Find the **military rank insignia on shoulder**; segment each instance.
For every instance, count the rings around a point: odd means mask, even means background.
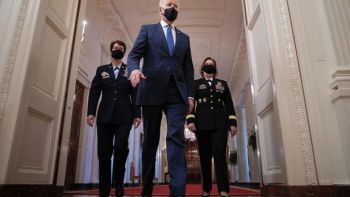
[[[106,72],[102,72],[101,75],[103,79],[108,78],[110,78],[110,75]]]

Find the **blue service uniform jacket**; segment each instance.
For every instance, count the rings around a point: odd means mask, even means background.
[[[89,94],[88,107],[88,111],[87,115],[92,115],[96,116],[97,105],[102,92],[102,96],[97,115],[97,123],[112,123],[116,124],[128,122],[132,122],[134,118],[140,117],[140,107],[135,105],[136,94],[137,92],[136,88],[132,87],[130,82],[128,79],[127,65],[122,63],[117,77],[115,77],[112,64],[106,64],[108,65],[103,65],[97,68],[96,74],[93,78]]]

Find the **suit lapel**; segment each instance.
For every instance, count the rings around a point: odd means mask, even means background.
[[[175,28],[176,36],[176,41],[175,43],[173,55],[175,55],[181,45],[181,43],[183,40],[182,34]]]
[[[107,71],[110,76],[110,77],[113,81],[115,78],[115,76],[112,63],[108,66],[108,70]]]
[[[125,68],[123,63],[120,67],[117,78],[116,79],[116,80],[120,80],[121,76],[124,75],[125,71]]]
[[[213,77],[212,84],[214,87],[217,83],[217,80],[214,78]]]

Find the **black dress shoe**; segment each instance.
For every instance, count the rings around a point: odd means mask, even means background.
[[[140,195],[143,197],[152,197],[152,193],[146,192],[148,193],[144,192]]]
[[[142,193],[141,191],[141,196],[144,197],[152,197],[153,187],[154,186],[147,188],[143,188]]]
[[[124,188],[123,184],[118,185],[120,184],[118,184],[116,187],[116,197],[123,197],[124,195]]]

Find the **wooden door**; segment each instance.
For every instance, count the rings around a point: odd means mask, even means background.
[[[84,93],[85,87],[78,81],[76,82],[75,91],[75,97],[73,107],[70,135],[68,151],[67,166],[66,171],[65,186],[68,186],[75,183],[76,168],[78,152],[80,131],[82,118],[82,112],[84,97]]]
[[[15,139],[12,146],[11,158],[9,164],[8,183],[22,184],[35,183],[44,184],[53,183],[54,175],[61,123],[64,106],[64,100],[74,37],[75,23],[77,16],[78,5],[79,1],[65,0],[42,0],[40,1],[28,1],[37,4],[38,17],[36,19],[35,35],[31,47],[31,52],[27,69],[26,78],[20,105],[20,113],[17,121],[15,133]]]
[[[269,49],[267,30],[262,3],[264,1],[258,0],[253,1],[243,1],[247,18],[246,35],[250,66],[253,89],[253,99],[256,115],[258,129],[257,130],[258,141],[261,152],[261,158],[263,179],[264,183],[286,183],[286,176],[283,151],[282,143],[281,130],[279,124],[277,104],[276,102],[274,90],[274,79],[272,74],[271,55]]]

